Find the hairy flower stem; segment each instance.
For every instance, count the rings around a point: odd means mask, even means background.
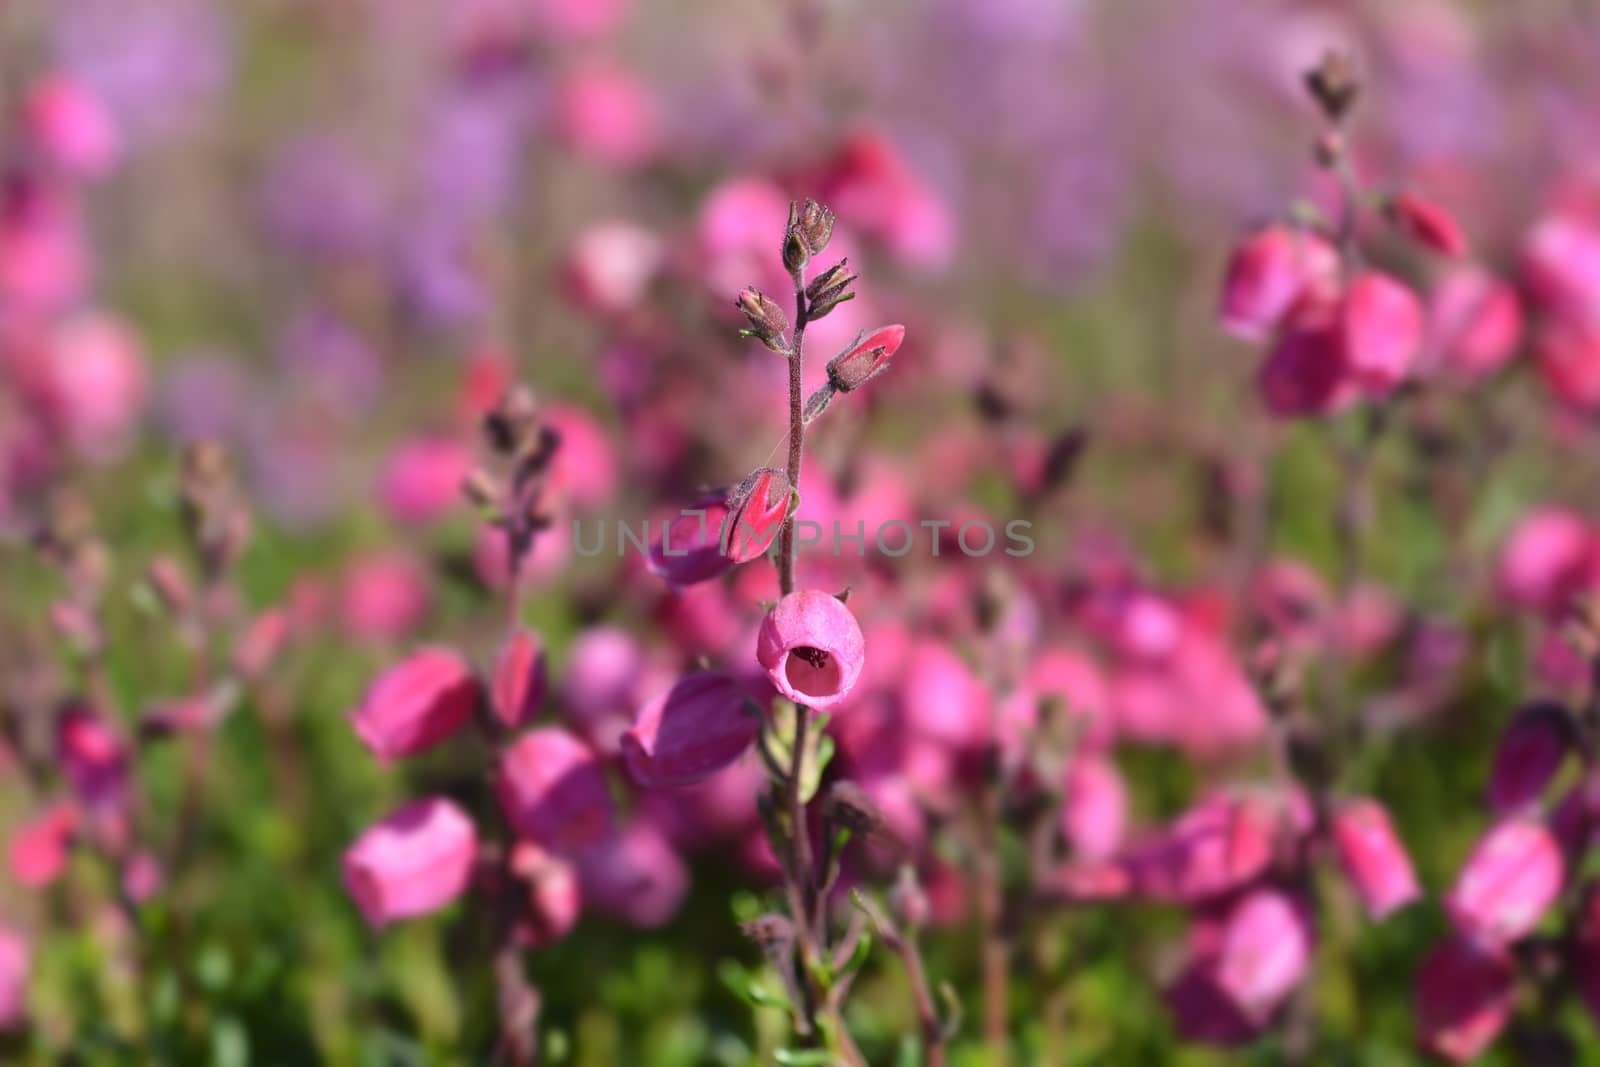
[[[787,857],[784,867],[799,956],[800,1020],[808,1040],[820,1043],[826,1037],[846,1064],[861,1064],[865,1062],[848,1036],[838,1010],[825,1007],[826,998],[818,986],[816,970],[825,958],[827,939],[825,917],[818,896],[803,783],[810,709],[796,704],[790,764],[782,781],[782,805],[788,825]],[[808,312],[803,268],[792,271],[796,311],[793,332],[788,348],[788,388],[789,427],[786,475],[792,490],[798,488],[804,446],[803,391],[803,344]],[[781,596],[795,592],[795,508],[791,509],[781,529],[777,566]],[[823,1015],[828,1025],[824,1036]]]

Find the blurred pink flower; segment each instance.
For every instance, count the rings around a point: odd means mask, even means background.
[[[343,863],[345,885],[369,924],[378,928],[396,920],[425,915],[444,907],[462,894],[470,883],[477,852],[477,833],[469,816],[448,799],[433,797],[412,802],[367,829],[345,853]]]
[[[1347,288],[1342,312],[1344,360],[1348,373],[1369,396],[1388,393],[1407,378],[1421,345],[1424,327],[1424,314],[1420,300],[1408,286],[1389,275],[1370,270],[1357,275]]]
[[[676,914],[690,890],[690,875],[687,867],[660,830],[648,822],[638,821],[616,834],[609,835],[580,854],[579,865],[585,901],[640,928],[653,929],[664,925]]]
[[[918,268],[941,269],[949,263],[956,249],[956,221],[948,207],[920,175],[911,168],[898,148],[882,132],[867,128],[848,136],[821,178],[822,198],[856,231],[881,240],[902,261]]]
[[[401,443],[390,455],[380,476],[379,497],[390,517],[402,523],[425,524],[442,516],[462,503],[462,486],[472,466],[472,451],[459,440],[438,436],[418,436]]]
[[[619,735],[631,720],[640,698],[640,685],[645,666],[644,653],[638,641],[627,631],[611,626],[595,626],[585,630],[573,641],[563,675],[563,702],[572,723],[594,742]]]
[[[541,947],[564,938],[575,925],[582,911],[582,896],[578,872],[574,864],[528,841],[519,841],[512,846],[511,872],[528,887],[528,917],[519,942],[524,947]]]
[[[1292,309],[1268,356],[1258,371],[1258,386],[1269,413],[1282,417],[1327,415],[1342,409],[1356,399],[1356,388],[1345,372],[1345,332],[1338,302],[1320,298],[1300,302]]]
[[[1231,892],[1255,880],[1268,869],[1283,821],[1277,800],[1263,796],[1215,794],[1191,808],[1170,827],[1127,852],[1126,860],[1137,892],[1155,898],[1199,902]]]
[[[1340,805],[1333,817],[1332,836],[1343,871],[1371,917],[1378,921],[1419,898],[1421,893],[1409,855],[1395,832],[1387,811],[1376,801],[1364,797],[1347,801]]]
[[[1129,800],[1127,787],[1115,764],[1103,757],[1085,755],[1075,758],[1067,771],[1061,816],[1062,829],[1076,859],[1092,863],[1108,860],[1122,847],[1129,816]]]
[[[961,657],[944,642],[923,639],[914,645],[901,671],[900,698],[905,724],[917,737],[948,750],[976,750],[991,738],[990,694]]]
[[[1532,299],[1545,311],[1581,326],[1593,326],[1600,317],[1600,230],[1592,220],[1581,219],[1572,214],[1555,214],[1542,219],[1528,233],[1521,250],[1521,278]]]
[[[44,315],[60,311],[77,299],[89,281],[90,265],[78,202],[64,190],[29,179],[0,177],[0,304],[9,305],[10,312]]]
[[[1595,535],[1586,521],[1575,513],[1557,508],[1542,508],[1529,513],[1520,519],[1500,548],[1496,563],[1496,582],[1500,594],[1514,605],[1557,615],[1565,610],[1572,596],[1594,580],[1596,565]]]
[[[726,767],[748,751],[761,729],[761,713],[746,689],[733,677],[718,672],[702,671],[689,674],[677,680],[671,688],[646,704],[621,740],[622,753],[633,779],[648,788],[685,786],[701,781]]]
[[[386,760],[423,752],[458,732],[475,715],[481,699],[480,684],[465,661],[456,653],[446,648],[428,648],[417,652],[382,674],[372,684],[359,708],[352,713],[352,724],[359,737],[372,753]]]
[[[541,410],[541,422],[560,436],[560,447],[552,462],[548,485],[576,510],[592,509],[607,503],[616,493],[620,479],[616,448],[603,426],[589,413],[575,406],[553,404]]]
[[[10,1030],[18,1028],[24,1022],[27,1012],[28,986],[32,963],[32,953],[29,941],[23,933],[9,926],[0,925],[0,1029]]]
[[[144,356],[136,336],[125,322],[106,313],[82,312],[58,324],[50,340],[52,394],[69,440],[81,453],[96,459],[114,458],[123,452],[145,404],[148,382]]]
[[[1311,924],[1304,902],[1276,889],[1262,888],[1250,892],[1234,905],[1225,921],[1216,967],[1217,983],[1248,1018],[1265,1019],[1304,978],[1309,968],[1313,948]]]
[[[618,166],[633,166],[647,162],[657,154],[659,143],[658,122],[650,91],[637,75],[623,67],[603,62],[591,62],[572,71],[560,88],[557,106],[560,131],[577,153],[600,163]]]
[[[1239,244],[1230,256],[1222,289],[1220,316],[1224,329],[1245,340],[1260,341],[1269,338],[1308,289],[1324,289],[1337,282],[1338,255],[1329,243],[1312,233],[1275,224],[1257,232]]]
[[[496,778],[496,791],[506,818],[519,834],[562,853],[594,845],[610,832],[614,816],[613,803],[606,776],[594,751],[573,735],[559,728],[545,727],[529,731],[503,752]]]
[[[52,164],[68,175],[90,179],[103,177],[117,166],[123,155],[122,137],[112,117],[99,99],[86,86],[60,73],[44,76],[29,88],[24,106],[29,137]]]
[[[851,610],[836,597],[820,590],[797,591],[781,599],[763,618],[757,641],[757,658],[780,693],[799,704],[820,710],[835,706],[846,699],[859,676],[865,659],[864,638]]]
[[[1428,349],[1433,369],[1470,380],[1482,378],[1501,368],[1515,355],[1525,329],[1521,301],[1513,286],[1477,268],[1461,268],[1446,275],[1433,290],[1429,310]]]
[[[1453,938],[1437,946],[1425,959],[1416,978],[1416,1012],[1420,1046],[1426,1051],[1457,1063],[1474,1060],[1492,1043],[1510,1019],[1515,995],[1515,976],[1511,962],[1502,949],[1476,945],[1461,938]]]
[[[412,557],[402,552],[387,551],[357,558],[346,567],[339,588],[340,620],[347,634],[360,640],[387,641],[404,637],[422,623],[430,607],[431,593],[427,573]]]
[[[644,227],[621,220],[591,225],[578,235],[567,258],[566,276],[574,296],[585,306],[597,313],[615,315],[631,310],[644,299],[664,261],[665,249],[660,237]]]
[[[1539,822],[1513,819],[1496,824],[1478,843],[1464,865],[1445,903],[1455,927],[1463,934],[1486,944],[1500,944],[1518,940],[1530,933],[1560,893],[1565,876],[1565,866],[1560,846],[1553,834]]]
[[[27,889],[43,888],[57,879],[65,869],[69,856],[69,849],[78,825],[77,811],[72,805],[61,802],[19,826],[13,831],[8,847],[8,864],[12,880]]]

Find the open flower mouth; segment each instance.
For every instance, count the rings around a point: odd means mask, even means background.
[[[799,646],[790,651],[785,669],[785,677],[796,694],[819,697],[831,696],[839,692],[842,684],[842,673],[838,659],[824,650],[808,646]]]

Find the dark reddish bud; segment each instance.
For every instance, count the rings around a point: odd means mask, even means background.
[[[1400,193],[1390,197],[1385,206],[1385,214],[1391,223],[1413,241],[1431,250],[1452,258],[1462,258],[1467,254],[1468,248],[1465,236],[1455,219],[1439,205],[1409,193]]]
[[[518,385],[507,390],[497,405],[484,416],[483,426],[490,445],[494,450],[503,454],[518,454],[531,448],[538,434],[538,412],[536,397],[526,386]]]
[[[1501,737],[1490,776],[1489,801],[1491,808],[1499,815],[1521,814],[1536,808],[1551,783],[1556,777],[1577,739],[1572,718],[1563,705],[1547,701],[1534,701],[1518,711]]]
[[[835,217],[833,212],[814,200],[807,199],[797,208],[791,207],[791,231],[799,236],[810,254],[818,254],[824,250],[831,238]]]
[[[740,292],[736,300],[736,306],[743,312],[750,324],[750,329],[741,331],[741,335],[755,337],[770,349],[781,354],[788,354],[788,345],[784,335],[790,325],[782,309],[776,302],[753,287],[748,287]]]
[[[803,424],[808,426],[826,410],[836,391],[832,384],[825,384],[813,393],[806,401],[803,411]]]
[[[786,269],[797,275],[805,268],[809,260],[809,253],[805,242],[799,233],[791,229],[785,235],[782,251],[783,262]]]
[[[784,471],[773,468],[760,468],[749,475],[728,497],[722,535],[723,554],[736,563],[742,563],[758,557],[765,553],[777,536],[788,513],[791,499],[790,485]]]
[[[1349,112],[1359,94],[1360,88],[1351,59],[1348,54],[1336,51],[1329,51],[1320,63],[1305,75],[1305,85],[1324,113],[1331,121],[1338,122]]]
[[[859,335],[852,345],[829,361],[827,369],[830,386],[839,392],[848,393],[858,388],[886,368],[903,341],[905,326],[896,324],[882,327],[869,334]]]
[[[527,724],[534,718],[543,701],[547,686],[546,659],[544,649],[537,635],[530,630],[520,629],[502,646],[496,658],[490,685],[490,707],[496,719],[505,727],[514,729]]]
[[[823,814],[826,820],[859,836],[869,836],[882,827],[883,819],[878,806],[861,786],[849,781],[839,781],[832,785],[823,803]]]
[[[849,272],[846,259],[819,275],[807,286],[806,295],[808,304],[807,319],[813,321],[823,318],[839,305],[854,298],[855,294],[848,291],[848,287],[858,276]]]

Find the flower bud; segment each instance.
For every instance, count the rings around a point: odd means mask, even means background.
[[[793,274],[797,274],[805,268],[808,262],[809,255],[804,239],[796,232],[792,230],[786,234],[782,250],[783,265]]]
[[[1501,944],[1518,940],[1531,932],[1560,893],[1566,868],[1558,841],[1545,826],[1534,821],[1508,820],[1491,829],[1471,853],[1446,901],[1446,908],[1458,930],[1484,944]]]
[[[774,468],[760,468],[752,473],[728,496],[721,538],[723,554],[735,563],[742,563],[760,557],[776,539],[788,514],[792,496],[786,473]]]
[[[536,439],[539,421],[537,400],[531,390],[521,384],[507,390],[497,405],[483,417],[483,428],[491,448],[502,454],[511,455],[531,450]]]
[[[1276,224],[1251,234],[1233,249],[1226,268],[1218,315],[1225,330],[1245,340],[1259,341],[1267,339],[1283,321],[1304,292],[1327,288],[1337,279],[1339,267],[1338,254],[1332,245],[1317,234]]]
[[[813,393],[806,401],[803,409],[802,424],[808,426],[824,413],[836,392],[835,388],[830,384],[825,384]]]
[[[471,719],[479,702],[478,683],[467,664],[458,655],[446,648],[424,649],[381,675],[369,689],[363,702],[350,718],[357,734],[366,746],[383,760],[416,754],[451,736]]]
[[[807,321],[815,321],[825,317],[837,306],[854,298],[855,294],[847,291],[849,285],[859,276],[849,272],[846,259],[814,278],[806,288],[807,310]]]
[[[1386,217],[1404,234],[1419,245],[1451,258],[1463,258],[1468,250],[1466,238],[1454,218],[1440,206],[1410,193],[1400,193],[1389,198],[1384,207]]]
[[[773,300],[753,287],[748,287],[740,292],[735,304],[745,315],[750,324],[750,329],[741,331],[741,335],[755,337],[772,351],[782,354],[788,354],[788,345],[784,335],[790,325],[781,307]]]
[[[1303,902],[1277,889],[1265,888],[1252,891],[1235,905],[1225,923],[1216,970],[1216,983],[1249,1019],[1265,1019],[1306,976],[1312,953],[1312,929]]]
[[[831,786],[823,802],[823,813],[826,820],[859,836],[868,836],[876,832],[883,824],[883,817],[876,803],[867,792],[854,782],[840,780]]]
[[[614,817],[613,801],[604,771],[594,752],[576,737],[562,729],[546,727],[530,731],[504,752],[497,772],[496,793],[507,819],[520,835],[556,850],[580,849],[600,841],[612,828]]]
[[[818,254],[824,250],[831,238],[835,217],[832,211],[808,197],[797,210],[791,205],[791,231],[801,238],[809,254]]]
[[[1392,389],[1407,377],[1413,360],[1420,349],[1424,331],[1424,312],[1420,301],[1411,289],[1392,277],[1377,271],[1366,271],[1353,280],[1344,299],[1342,316],[1347,371],[1368,394],[1382,394]]]
[[[861,386],[886,368],[903,341],[905,326],[896,324],[882,327],[869,334],[861,333],[851,345],[828,362],[827,369],[829,383],[837,392],[849,393]]]
[[[1375,801],[1363,798],[1345,803],[1334,816],[1332,829],[1334,842],[1343,870],[1372,919],[1379,920],[1420,897],[1420,890],[1412,864],[1404,846],[1395,833],[1387,812]]]
[[[1477,1058],[1499,1034],[1509,1020],[1513,1008],[1515,973],[1503,949],[1485,948],[1456,937],[1437,946],[1423,962],[1416,981],[1416,1015],[1420,1043],[1424,1050],[1456,1063],[1466,1062]]]
[[[1318,65],[1306,73],[1305,82],[1308,90],[1329,119],[1337,123],[1347,114],[1359,94],[1360,88],[1350,56],[1342,52],[1329,51]]]
[[[530,920],[529,927],[518,940],[525,947],[536,947],[552,943],[564,937],[575,925],[582,909],[582,898],[576,866],[529,841],[519,841],[512,847],[510,867],[512,874],[527,886]]]
[[[846,699],[860,674],[865,659],[863,635],[851,611],[832,594],[809,589],[784,596],[764,617],[758,634],[757,658],[780,693],[796,703],[823,710]]]
[[[490,686],[491,708],[496,719],[507,728],[516,728],[527,724],[533,719],[544,699],[547,683],[545,652],[537,634],[522,628],[504,643],[496,659]]]
[[[721,672],[694,672],[678,679],[670,689],[647,704],[621,740],[624,759],[634,780],[649,788],[676,787],[700,782],[733,763],[749,749],[760,730],[761,716],[750,696],[737,680]]]
[[[1536,805],[1558,773],[1575,738],[1573,721],[1564,707],[1554,702],[1536,701],[1519,710],[1501,737],[1492,767],[1489,791],[1489,805],[1498,816],[1518,814]]]
[[[814,277],[804,290],[808,303],[818,303],[830,294],[842,290],[859,277],[849,271],[847,258],[843,260]]]
[[[477,850],[476,831],[470,818],[450,800],[435,796],[405,806],[365,831],[344,855],[344,883],[370,925],[378,928],[393,920],[423,915],[438,910],[459,896],[469,884]]]

